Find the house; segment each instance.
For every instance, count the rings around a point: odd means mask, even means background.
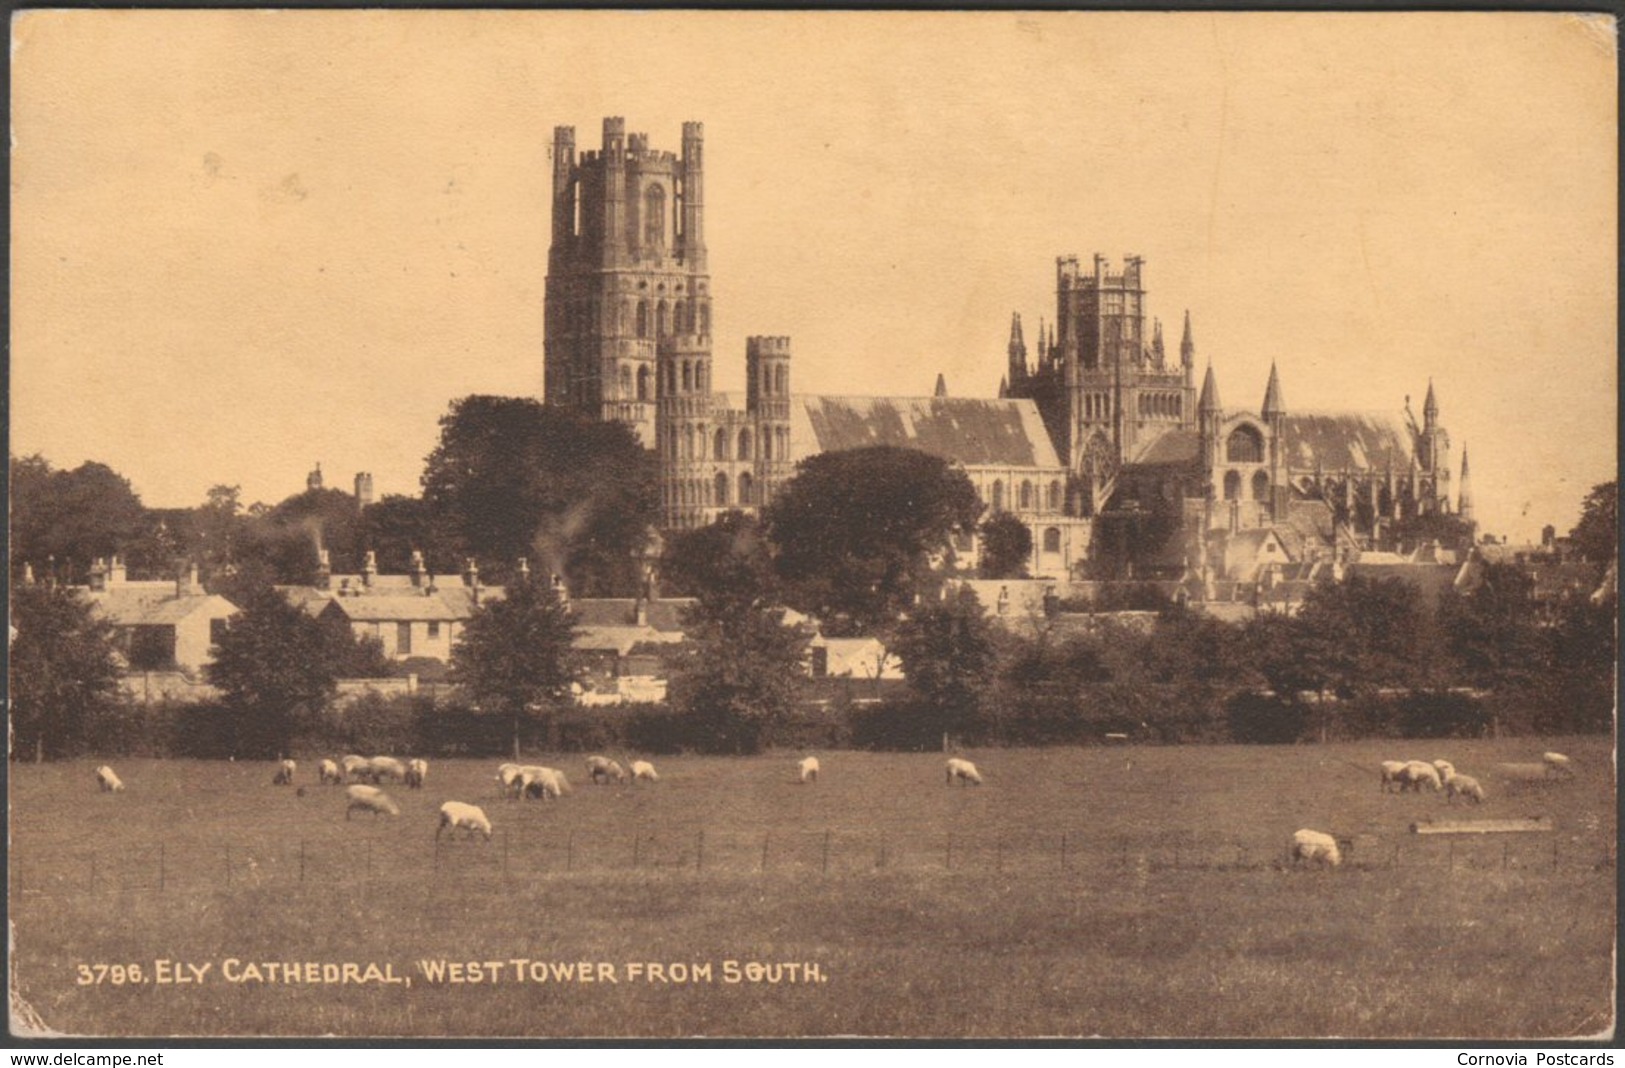
[[[130,581],[122,558],[95,561],[88,586],[84,593],[94,612],[114,627],[120,653],[131,671],[181,671],[195,676],[212,660],[211,647],[215,645],[228,619],[239,611],[237,606],[224,598],[203,591],[195,564],[173,581]]]

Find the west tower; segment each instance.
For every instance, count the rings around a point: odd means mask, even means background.
[[[549,403],[575,408],[594,417],[627,422],[646,446],[658,449],[670,443],[658,425],[663,387],[687,365],[691,375],[703,364],[703,387],[691,381],[690,396],[710,389],[711,298],[703,232],[703,124],[683,123],[681,154],[650,150],[646,134],[626,134],[622,117],[604,119],[601,150],[577,153],[573,126],[554,127],[552,233],[545,296],[544,353],[545,395]],[[699,412],[684,412],[698,430]]]

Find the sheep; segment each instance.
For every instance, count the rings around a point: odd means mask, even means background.
[[[396,758],[385,756],[376,756],[368,762],[368,772],[375,783],[386,781],[404,781],[407,773],[406,766]]]
[[[473,805],[455,801],[448,801],[441,806],[436,838],[449,826],[454,831],[459,828],[467,829],[470,839],[477,832],[482,833],[488,842],[492,836],[492,829],[489,821],[482,809]]]
[[[102,765],[97,768],[95,773],[101,792],[118,792],[124,790],[124,784],[110,766]]]
[[[798,765],[799,781],[804,784],[817,781],[821,769],[817,758],[810,756],[801,760]]]
[[[405,774],[405,782],[408,787],[415,789],[422,788],[425,780],[428,768],[427,760],[420,758],[415,758],[408,761]]]
[[[1476,804],[1482,804],[1485,799],[1485,793],[1481,785],[1476,778],[1455,773],[1453,769],[1444,779],[1447,803],[1452,803],[1454,796],[1461,795],[1469,798]]]
[[[619,763],[611,759],[598,755],[588,757],[585,761],[589,778],[595,784],[608,781],[612,779],[617,783],[625,783],[627,774]]]
[[[280,761],[278,769],[273,778],[273,785],[290,785],[293,781],[296,769],[296,762],[291,759],[284,759]]]
[[[1381,766],[1381,788],[1384,793],[1389,792],[1390,783],[1403,791],[1405,783],[1402,775],[1406,766],[1406,762],[1400,761],[1382,761]]]
[[[349,785],[346,791],[347,798],[346,819],[350,819],[353,810],[371,811],[376,816],[380,814],[386,814],[397,817],[400,813],[397,803],[378,787],[365,785]]]
[[[1341,862],[1341,855],[1336,839],[1329,834],[1309,829],[1300,829],[1293,834],[1290,845],[1291,860],[1295,865],[1312,861],[1322,866],[1337,867]]]
[[[551,797],[555,799],[570,791],[568,781],[562,772],[557,769],[539,766],[526,766],[521,769],[519,778],[521,798],[537,797],[544,800]]]
[[[1570,758],[1563,754],[1549,750],[1541,755],[1548,775],[1552,777],[1565,776],[1570,776],[1574,774]]]
[[[958,758],[950,758],[946,764],[946,781],[948,785],[952,785],[956,778],[964,785],[969,784],[982,785],[983,781],[973,762]]]
[[[353,754],[346,754],[339,762],[346,780],[358,780],[370,778],[369,762],[366,758]]]
[[[1440,759],[1432,761],[1432,764],[1440,775],[1442,781],[1447,781],[1450,775],[1456,774],[1454,766],[1450,761]]]
[[[659,776],[654,766],[645,760],[631,761],[630,769],[633,782],[644,780],[655,782],[659,782]]]
[[[503,763],[498,767],[497,781],[502,785],[504,792],[517,796],[521,786],[521,778],[524,770],[524,766],[512,763]]]
[[[332,783],[336,784],[343,781],[344,773],[336,762],[330,759],[323,759],[319,766],[319,782],[325,784]]]
[[[1427,784],[1433,792],[1439,792],[1442,788],[1442,782],[1437,769],[1433,765],[1420,761],[1409,761],[1400,774],[1401,790],[1412,789],[1420,793],[1423,783]]]

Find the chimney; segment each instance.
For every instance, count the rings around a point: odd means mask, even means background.
[[[636,599],[634,612],[635,624],[641,627],[648,627],[648,603],[644,597],[640,596]]]
[[[187,597],[200,595],[202,591],[198,579],[198,569],[196,563],[191,563],[177,573],[176,584],[176,597]]]
[[[22,579],[24,585],[33,585],[35,582],[35,575],[31,563],[25,562]]]
[[[126,566],[121,556],[116,555],[111,558],[108,574],[108,586],[122,586],[127,582]]]
[[[328,550],[319,548],[316,578],[316,584],[319,589],[325,590],[330,589],[332,577]]]
[[[415,549],[411,550],[411,583],[414,588],[420,588],[425,584],[426,572],[423,554],[420,550]]]
[[[528,564],[528,559],[524,557],[519,557],[517,565],[517,574],[519,582],[528,582],[530,577],[530,570]]]
[[[371,588],[377,575],[376,555],[374,551],[368,550],[365,554],[361,577],[364,587]]]
[[[559,574],[553,573],[550,577],[550,585],[553,592],[562,605],[568,607],[569,603],[569,596],[567,587]]]
[[[479,573],[477,563],[474,558],[470,557],[465,559],[465,565],[463,577],[465,585],[473,588],[477,590],[479,585]]]
[[[106,561],[101,558],[96,558],[90,569],[88,578],[90,590],[99,592],[106,590],[107,586],[108,569]]]

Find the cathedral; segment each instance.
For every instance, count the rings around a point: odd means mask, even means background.
[[[554,128],[552,230],[545,301],[545,396],[548,402],[626,423],[661,459],[662,520],[669,529],[702,526],[729,509],[752,511],[769,502],[800,460],[820,452],[880,444],[920,447],[966,472],[990,513],[1014,513],[1033,533],[1032,574],[1056,578],[1222,572],[1233,545],[1267,538],[1286,559],[1308,563],[1386,547],[1385,533],[1407,518],[1451,513],[1449,443],[1430,382],[1419,425],[1407,405],[1401,413],[1297,412],[1288,409],[1275,367],[1257,408],[1225,409],[1211,364],[1197,390],[1195,345],[1187,312],[1177,362],[1169,360],[1158,320],[1147,339],[1143,260],[1128,256],[1118,269],[1098,255],[1087,269],[1073,256],[1057,260],[1055,322],[1039,328],[1036,359],[1030,359],[1019,314],[1012,321],[1006,376],[996,399],[950,398],[940,375],[933,395],[912,397],[829,396],[791,392],[791,339],[777,335],[747,338],[743,396],[713,388],[712,295],[704,235],[704,140],[702,123],[684,122],[680,153],[650,149],[646,134],[627,134],[623,118],[607,118],[599,150],[577,150],[574,127]],[[1471,521],[1464,450],[1458,511]],[[974,539],[956,546],[961,562],[975,562]]]

